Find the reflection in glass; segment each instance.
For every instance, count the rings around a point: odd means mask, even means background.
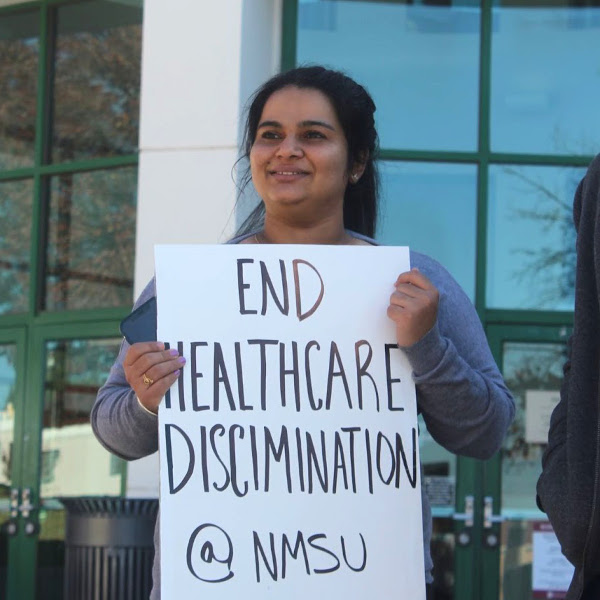
[[[532,536],[533,522],[526,520],[516,520],[502,523],[501,528],[501,551],[504,558],[501,564],[501,581],[500,600],[530,600],[532,596],[532,564],[533,560],[532,549]]]
[[[0,498],[2,503],[7,496],[11,483],[11,457],[13,438],[15,403],[15,394],[16,372],[15,368],[16,354],[16,349],[14,345],[0,345]],[[0,513],[4,508],[0,503]]]
[[[454,600],[455,596],[454,590],[455,574],[455,521],[451,518],[434,518],[431,543],[431,552],[434,564],[433,571],[434,580],[432,585],[433,591],[432,598],[442,600]]]
[[[506,384],[514,395],[517,411],[505,440],[502,453],[502,511],[537,514],[537,518],[544,518],[537,508],[535,486],[541,471],[541,456],[547,439],[541,430],[547,430],[549,423],[541,424],[542,419],[549,419],[550,409],[558,399],[562,377],[562,368],[566,358],[566,348],[564,344],[556,343],[524,343],[512,342],[504,344],[503,355],[503,372]]]
[[[120,340],[64,340],[48,342],[46,346],[46,367],[42,440],[41,495],[45,499],[62,496],[119,494],[121,489],[122,469],[114,469],[114,459],[97,441],[92,432],[89,417],[98,389],[106,379],[119,348]]]
[[[33,193],[33,183],[30,179],[16,181],[0,182],[0,314],[23,312],[28,310],[28,298],[30,286],[30,248]]]
[[[575,232],[572,219],[572,205],[574,193],[578,183],[585,173],[585,169],[564,167],[527,167],[499,165],[490,167],[489,185],[487,264],[487,308],[555,310],[572,310],[574,301],[575,253]]]
[[[456,455],[445,449],[436,442],[428,431],[421,415],[419,415],[419,452],[424,486],[434,513],[440,515],[454,510],[455,502],[456,470]]]
[[[376,115],[382,148],[454,150],[475,151],[477,146],[480,25],[480,8],[468,0],[453,2],[443,6],[439,3],[331,1],[300,0],[298,14],[297,63],[320,63],[345,71],[368,89],[377,104]]]
[[[27,12],[11,15],[0,16],[0,171],[32,165],[34,161],[35,127],[37,88],[37,77],[39,46],[38,31],[39,17],[37,12]]]
[[[532,520],[525,520],[517,519],[503,522],[501,526],[501,579],[498,600],[530,600],[534,598],[564,598],[566,590],[572,577],[574,568],[562,554],[557,541],[555,547],[549,547],[545,544],[544,553],[541,559],[537,554],[540,550],[535,547],[534,535],[538,534],[549,523],[545,520],[545,516],[540,513],[540,517]],[[555,586],[554,590],[534,590],[533,567],[535,558],[538,577],[541,570],[545,585],[551,582]],[[539,563],[545,563],[540,569]]]
[[[502,484],[502,514],[507,520],[501,525],[501,581],[500,600],[530,600],[532,587],[532,533],[533,521],[547,519],[546,515],[539,510],[536,503],[536,484],[541,472],[541,457],[546,445],[551,411],[559,397],[563,366],[566,359],[566,345],[561,343],[508,342],[503,344],[503,374],[507,385],[515,397],[516,415],[506,437],[501,454]]]
[[[454,522],[450,515],[454,514],[457,467],[457,457],[435,442],[428,430],[421,415],[419,415],[418,427],[419,431],[419,455],[422,471],[424,493],[428,496],[433,516],[433,527],[431,543],[431,551],[434,567],[433,571],[435,596],[449,600],[454,599]]]
[[[470,297],[474,299],[475,289],[476,225],[477,203],[476,199],[477,181],[477,171],[475,165],[386,162],[381,164],[382,194],[381,214],[378,225],[378,238],[382,243],[392,245],[408,245],[412,249],[426,254],[439,261],[455,278]]]
[[[600,97],[600,45],[600,7],[597,2],[576,3],[564,0],[560,0],[549,6],[523,6],[534,2],[520,3],[493,8],[491,84],[491,146],[493,151],[506,152],[576,155],[597,153],[600,136],[600,121],[597,108]]]
[[[12,486],[12,454],[14,435],[15,392],[16,376],[16,349],[14,345],[2,344],[0,348],[0,595],[6,588],[7,558],[8,540],[2,526],[9,519],[9,504],[10,490]]]
[[[69,173],[53,177],[51,181],[46,274],[46,310],[59,310],[125,306],[131,304],[134,260],[136,197],[136,167],[79,173]]]
[[[56,599],[62,598],[64,554],[65,516],[63,507],[57,498],[68,496],[103,495],[120,495],[124,476],[123,462],[112,455],[99,444],[92,431],[89,416],[98,388],[105,382],[121,340],[101,339],[97,340],[59,340],[47,342],[41,460],[41,492],[42,508],[39,512],[40,530],[38,545],[37,586],[37,600]]]
[[[57,9],[58,17],[54,82],[52,156],[54,162],[128,154],[136,151],[138,136],[142,9],[127,2],[98,1],[62,6]]]

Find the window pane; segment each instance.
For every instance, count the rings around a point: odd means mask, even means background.
[[[0,513],[4,512],[6,507],[3,503],[8,496],[8,492],[11,485],[11,470],[12,466],[11,457],[14,434],[15,395],[16,373],[16,347],[12,344],[0,344],[0,351],[0,508]]]
[[[558,343],[528,343],[508,342],[503,345],[503,374],[507,385],[514,396],[517,408],[515,418],[504,441],[502,453],[502,504],[503,512],[510,512],[514,515],[522,517],[529,511],[540,514],[536,504],[536,495],[535,486],[541,472],[541,458],[545,445],[535,437],[530,439],[532,433],[528,434],[527,417],[528,402],[532,414],[542,401],[548,406],[551,402],[558,401],[563,373],[562,368],[566,360],[566,345]]]
[[[480,8],[472,2],[462,1],[433,6],[421,3],[334,1],[301,0],[299,4],[297,63],[319,63],[344,70],[368,88],[377,106],[376,116],[382,147],[390,148],[453,150],[475,150],[477,143]]]
[[[433,515],[433,527],[431,543],[431,551],[435,573],[433,587],[435,591],[435,596],[447,600],[454,600],[454,523],[450,517],[455,511],[455,500],[457,465],[457,456],[446,450],[435,442],[427,429],[421,414],[418,421],[419,431],[419,452],[422,470],[424,488],[429,500]]]
[[[46,310],[56,310],[125,306],[131,304],[133,280],[135,233],[136,187],[136,167],[81,173],[71,173],[53,177],[50,186],[50,202],[46,275]]]
[[[3,526],[10,517],[10,491],[12,487],[12,456],[14,433],[15,394],[16,374],[15,364],[16,360],[16,349],[14,345],[1,344],[0,349],[0,593],[6,589],[8,542],[9,538]]]
[[[501,166],[490,167],[489,186],[487,268],[487,306],[491,308],[557,310],[573,310],[574,302],[575,253],[575,232],[572,219],[572,203],[576,186],[585,173],[584,169],[576,168]]]
[[[46,368],[42,441],[41,494],[44,499],[56,498],[62,496],[95,495],[116,495],[120,493],[123,474],[123,468],[115,469],[114,458],[97,441],[92,431],[89,417],[98,389],[106,380],[115,356],[118,352],[121,340],[103,339],[99,340],[62,340],[47,342],[46,347]]]
[[[29,180],[0,182],[0,314],[23,312],[28,310],[28,299],[30,284],[30,247],[33,192],[33,182]]]
[[[598,109],[600,101],[600,3],[596,0],[580,4],[559,0],[551,6],[522,6],[533,2],[520,2],[516,5],[496,7],[493,12],[491,126],[491,146],[494,151],[551,154],[597,154],[600,137],[600,119]]]
[[[29,166],[34,162],[35,127],[38,59],[39,48],[38,29],[39,15],[37,11],[0,17],[0,170],[5,170]]]
[[[94,1],[60,7],[58,11],[58,30],[56,48],[52,150],[53,162],[59,162],[94,157],[103,157],[136,152],[138,135],[142,10],[128,3]]]
[[[534,522],[548,518],[536,506],[536,484],[541,472],[541,458],[545,445],[541,440],[541,429],[547,429],[547,425],[540,427],[540,414],[548,419],[552,404],[559,399],[563,365],[566,359],[566,348],[564,344],[554,343],[527,343],[509,342],[503,344],[503,372],[507,385],[514,396],[517,408],[516,415],[504,442],[502,452],[502,495],[501,499],[502,513],[506,520],[501,524],[501,553],[504,558],[500,566],[501,587],[504,591],[503,598],[513,600],[530,600],[532,596],[531,576],[532,572],[532,531]]]
[[[120,339],[102,339],[98,340],[54,340],[46,343],[46,365],[40,478],[41,486],[40,497],[42,508],[39,512],[40,530],[38,541],[37,582],[37,599],[41,600],[62,598],[63,572],[65,549],[65,511],[59,498],[73,496],[92,496],[120,495],[125,474],[124,462],[108,452],[100,445],[93,434],[89,420],[90,411],[99,387],[105,381],[120,344]]]
[[[408,245],[414,250],[427,254],[443,264],[473,300],[475,291],[476,221],[477,203],[476,199],[477,181],[476,166],[439,163],[385,162],[381,164],[382,186],[382,204],[377,237],[384,244]]]

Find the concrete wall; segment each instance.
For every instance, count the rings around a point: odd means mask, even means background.
[[[281,0],[223,0],[219,2],[199,2],[195,0],[144,0],[141,101],[140,148],[136,245],[135,294],[139,294],[153,274],[153,245],[159,243],[218,243],[224,241],[235,232],[236,175],[232,170],[237,158],[243,118],[243,108],[252,92],[279,68],[281,29]],[[156,455],[130,464],[128,475],[128,495],[138,497],[158,494],[158,461]]]

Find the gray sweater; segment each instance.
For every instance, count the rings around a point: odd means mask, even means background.
[[[411,266],[416,267],[437,287],[440,297],[437,322],[433,329],[414,345],[403,349],[411,364],[416,387],[418,408],[432,437],[443,447],[456,454],[481,459],[488,459],[498,450],[515,411],[514,402],[493,359],[481,324],[472,303],[452,277],[439,263],[422,254],[411,252]],[[158,433],[157,418],[141,408],[125,377],[122,363],[129,346],[124,339],[118,357],[105,384],[99,391],[91,416],[93,430],[104,447],[122,458],[129,460],[137,459],[158,451]],[[432,520],[428,498],[423,490],[423,514],[426,581],[432,582],[432,561],[430,551]],[[160,548],[157,523],[155,534],[155,559],[153,571],[154,582],[151,600],[160,599]],[[137,307],[156,293],[153,279],[135,302]]]

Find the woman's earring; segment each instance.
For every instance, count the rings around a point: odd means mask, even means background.
[[[358,179],[358,175],[356,174],[352,174],[351,177],[351,181],[354,183],[356,183]]]

